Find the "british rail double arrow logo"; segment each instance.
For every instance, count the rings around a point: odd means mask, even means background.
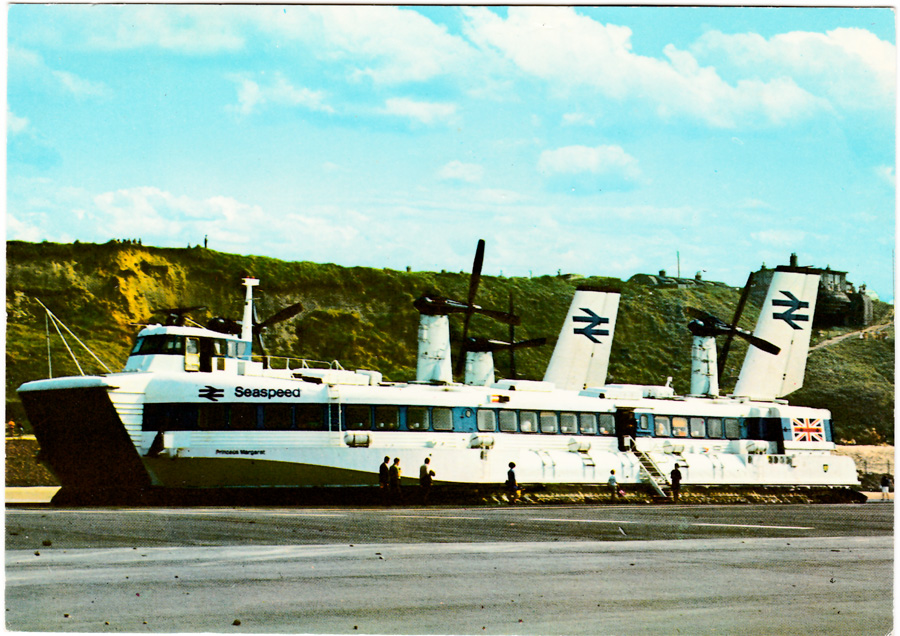
[[[574,329],[574,333],[585,336],[593,342],[599,344],[600,342],[596,336],[608,336],[610,332],[606,329],[599,328],[600,325],[609,323],[609,319],[598,315],[588,308],[582,308],[580,309],[588,315],[584,316],[573,316],[573,322],[580,323],[590,323],[583,327]]]
[[[795,323],[798,322],[809,322],[809,314],[795,314],[800,309],[804,309],[809,307],[809,302],[802,301],[789,291],[780,290],[780,293],[786,296],[789,300],[779,299],[773,299],[772,304],[777,307],[789,307],[784,312],[772,314],[774,318],[783,320],[795,330],[800,330],[803,328]]]

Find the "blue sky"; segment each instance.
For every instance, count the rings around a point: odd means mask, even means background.
[[[496,7],[81,5],[12,5],[8,7],[7,234],[10,239],[105,242],[111,238],[140,238],[144,244],[181,247],[208,239],[211,249],[287,259],[416,270],[468,270],[477,238],[487,239],[485,273],[515,275],[573,272],[622,277],[665,269],[674,275],[680,253],[681,273],[742,285],[751,269],[785,263],[794,251],[802,264],[846,270],[885,300],[893,299],[896,61],[893,10],[820,8]]]

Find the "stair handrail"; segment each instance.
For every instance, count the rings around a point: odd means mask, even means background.
[[[670,485],[663,472],[649,454],[643,452],[638,449],[634,438],[627,436],[626,440],[632,452],[639,460],[641,471],[659,495],[665,497],[669,497],[660,484],[648,468],[647,463],[662,477],[663,485]]]

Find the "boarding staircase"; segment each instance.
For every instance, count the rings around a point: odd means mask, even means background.
[[[638,459],[640,463],[640,473],[641,477],[645,482],[649,483],[652,487],[661,497],[668,498],[668,494],[664,488],[671,486],[670,482],[649,454],[645,453],[638,449],[633,439],[628,439],[631,451]]]

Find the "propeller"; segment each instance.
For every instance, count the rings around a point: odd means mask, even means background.
[[[718,359],[718,373],[720,378],[724,378],[725,365],[733,338],[736,333],[737,325],[743,312],[747,300],[748,300],[755,273],[751,272],[743,289],[731,323],[732,327],[727,335],[723,344],[721,353]]]
[[[519,317],[509,313],[487,309],[477,305],[470,305],[442,296],[425,294],[414,301],[413,306],[421,313],[427,315],[445,315],[453,313],[468,313],[469,311],[490,317],[506,324],[521,324]]]
[[[460,354],[457,359],[456,370],[456,375],[460,376],[463,372],[465,363],[465,355],[473,341],[477,341],[468,337],[469,325],[473,314],[479,314],[511,326],[521,324],[521,319],[512,312],[506,312],[489,309],[476,304],[475,299],[480,281],[484,257],[485,243],[484,239],[479,239],[477,246],[470,279],[466,303],[428,292],[416,299],[413,304],[420,314],[431,316],[440,316],[458,313],[465,315],[463,327],[462,342]],[[510,343],[501,343],[503,349],[517,344],[512,337]]]
[[[542,337],[517,342],[515,338],[515,325],[520,323],[509,323],[509,342],[505,343],[501,343],[503,346],[491,350],[496,350],[505,348],[508,349],[510,358],[509,367],[509,379],[517,379],[517,374],[515,360],[515,350],[523,348],[542,346],[546,344],[548,338]],[[510,290],[509,297],[509,314],[513,316],[515,311],[513,294]],[[480,349],[473,349],[470,343],[469,350],[482,350]],[[496,343],[500,341],[490,341]]]
[[[221,333],[239,336],[241,335],[241,321],[222,317],[214,317],[207,322],[207,329]]]
[[[302,303],[299,302],[283,308],[262,322],[255,322],[254,327],[254,331],[263,331],[266,327],[291,319],[303,311]]]
[[[303,306],[299,302],[283,308],[265,320],[260,321],[257,312],[256,303],[253,307],[253,325],[252,332],[254,345],[258,345],[261,353],[265,356],[265,347],[261,335],[266,328],[294,317],[303,311]],[[207,324],[208,329],[222,333],[240,336],[242,332],[242,321],[223,317],[213,317]]]
[[[483,262],[485,246],[485,240],[479,239],[473,264],[472,273],[470,277],[469,286],[463,331],[462,341],[463,345],[457,361],[457,375],[461,374],[464,368],[465,363],[464,358],[468,341],[468,329],[471,318],[474,313],[474,302],[480,280]]]
[[[193,306],[191,307],[186,307],[164,308],[155,310],[152,315],[155,316],[165,316],[165,326],[184,326],[186,319],[186,314],[207,308],[204,306]]]
[[[688,324],[688,328],[695,336],[713,337],[724,334],[740,336],[752,345],[772,355],[777,355],[780,351],[779,347],[768,341],[757,337],[747,331],[728,324],[713,315],[698,309],[687,307],[685,311],[695,319]]]
[[[466,351],[487,352],[493,352],[506,349],[512,351],[516,349],[526,348],[546,345],[547,339],[543,337],[515,342],[515,341],[508,342],[497,340],[478,337],[479,338],[469,338],[465,347]]]
[[[266,350],[262,337],[262,333],[269,327],[280,322],[291,319],[303,311],[303,305],[299,302],[283,308],[268,318],[262,321],[259,320],[257,312],[256,305],[253,306],[253,325],[252,332],[255,344],[258,344],[260,353],[265,356]]]

